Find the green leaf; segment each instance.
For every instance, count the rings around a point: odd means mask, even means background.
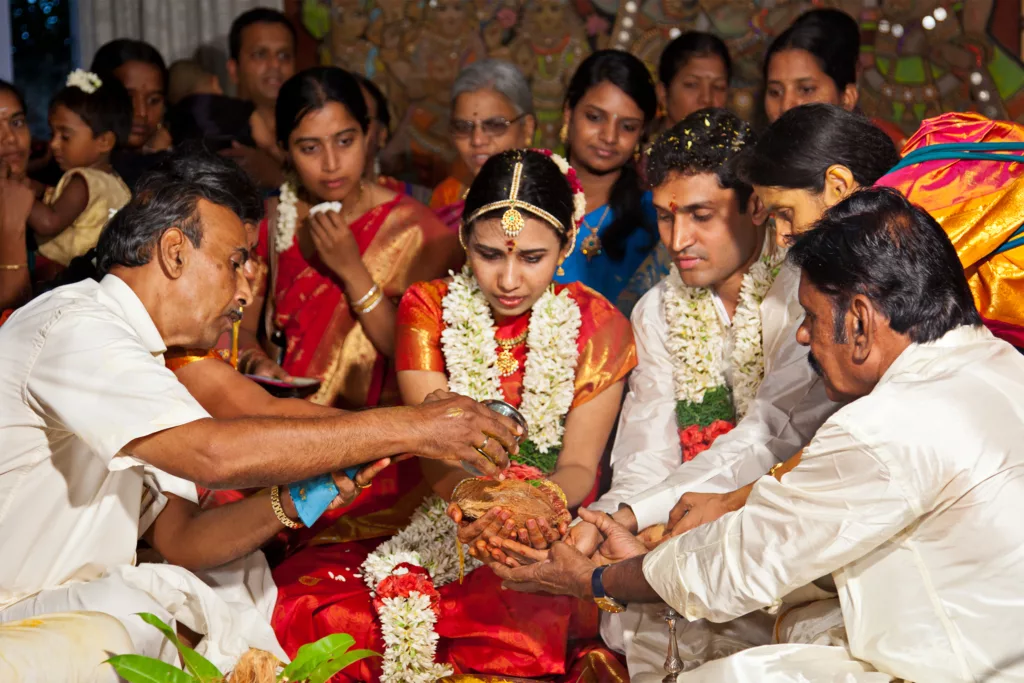
[[[323,681],[353,662],[368,656],[380,656],[367,650],[348,651],[356,641],[349,634],[340,633],[327,636],[315,642],[300,647],[294,659],[279,675],[279,681],[301,681],[312,678],[320,670],[340,662]]]
[[[731,422],[735,421],[735,412],[732,404],[731,395],[728,388],[724,386],[719,386],[705,391],[702,402],[696,403],[680,400],[676,405],[677,426],[680,430],[695,424],[704,429],[717,419]]]
[[[364,649],[350,651],[337,658],[327,662],[322,663],[308,678],[308,683],[325,683],[333,676],[350,665],[363,659],[380,655],[370,650]]]
[[[159,660],[135,654],[113,656],[105,662],[110,664],[118,675],[129,683],[196,683],[196,679],[178,668]]]
[[[223,674],[211,663],[192,649],[181,643],[173,629],[156,616],[150,613],[140,613],[137,615],[148,624],[158,629],[178,650],[186,667],[200,683],[213,683],[224,678]]]
[[[284,668],[279,677],[281,680],[294,681],[302,681],[309,677],[317,667],[334,657],[342,655],[355,644],[355,639],[349,634],[340,633],[327,636],[313,643],[306,644],[300,647],[291,663]]]

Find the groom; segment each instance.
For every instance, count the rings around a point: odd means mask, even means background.
[[[674,262],[671,274],[642,298],[631,316],[639,361],[631,377],[611,456],[612,488],[589,509],[625,518],[651,547],[665,529],[656,526],[677,501],[675,490],[645,500],[644,493],[673,474],[687,477],[687,489],[710,492],[735,489],[798,451],[835,407],[806,362],[806,350],[796,344],[793,332],[802,315],[795,292],[800,277],[797,269],[782,264],[783,253],[754,219],[755,201],[751,188],[732,172],[733,160],[755,139],[749,125],[725,109],[707,109],[693,113],[659,138],[651,149],[647,167],[661,238]],[[621,615],[605,615],[601,634],[612,649],[626,653],[631,675],[661,669],[667,641],[660,611],[636,607]],[[679,643],[686,661],[700,661],[770,640],[774,618],[758,613],[728,624],[681,623]],[[571,541],[587,553],[597,545],[598,529],[584,521],[571,529]],[[713,362],[699,366],[703,356],[713,357]],[[704,320],[701,330],[687,322]],[[714,438],[731,424],[734,429]]]

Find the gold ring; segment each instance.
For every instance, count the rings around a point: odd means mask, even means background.
[[[353,484],[359,489],[366,489],[371,487],[372,485],[372,479],[370,483],[363,485],[358,484],[358,483],[353,480]]]

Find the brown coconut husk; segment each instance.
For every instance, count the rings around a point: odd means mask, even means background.
[[[571,519],[564,494],[555,483],[545,480],[532,482],[509,479],[498,481],[480,477],[463,480],[453,491],[452,500],[462,511],[463,517],[468,520],[480,519],[491,508],[500,507],[511,512],[513,521],[517,528],[525,528],[528,519],[544,519],[555,530],[562,523],[569,523]]]
[[[227,683],[276,683],[278,670],[283,664],[275,656],[267,651],[251,648],[240,658],[236,666],[227,679]]]

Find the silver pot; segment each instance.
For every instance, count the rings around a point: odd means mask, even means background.
[[[526,420],[522,414],[515,408],[502,400],[491,399],[480,402],[493,411],[511,419],[521,426],[523,430],[523,435],[519,438],[520,442],[528,433],[528,425]],[[463,468],[475,476],[483,476],[483,473],[478,470],[467,463],[463,462]]]
[[[523,439],[528,433],[528,425],[526,420],[522,414],[515,408],[502,400],[490,399],[481,402],[486,406],[493,411],[511,419],[521,426],[523,430]]]

